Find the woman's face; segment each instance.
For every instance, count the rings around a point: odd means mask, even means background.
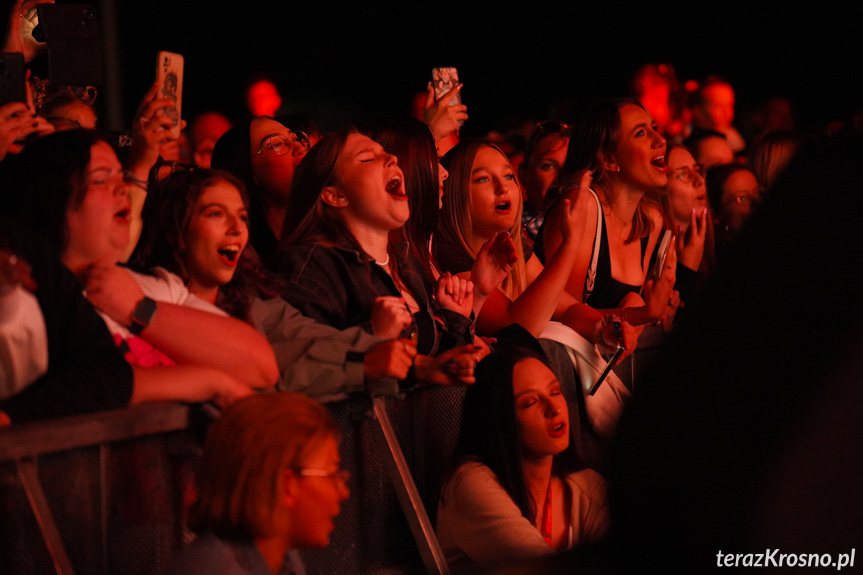
[[[618,135],[618,143],[614,155],[614,160],[620,170],[612,173],[617,179],[638,191],[643,191],[665,187],[667,182],[665,156],[666,141],[657,130],[657,125],[649,113],[637,105],[627,104],[619,109],[621,123]]]
[[[517,212],[516,203],[522,200],[513,168],[506,157],[493,148],[484,146],[477,153],[473,163],[469,184],[471,221],[475,238],[488,239],[500,232],[510,230],[514,225]]]
[[[524,191],[525,199],[533,211],[541,209],[545,195],[550,187],[556,183],[559,171],[565,162],[569,139],[558,134],[550,134],[538,142],[527,163],[523,163],[519,170],[520,180]]]
[[[340,209],[340,214],[349,227],[359,226],[379,231],[391,231],[404,225],[410,215],[403,174],[394,155],[386,153],[382,146],[373,140],[361,134],[353,133],[348,136],[344,146],[337,159],[335,169],[335,184],[326,188],[333,193],[330,203]]]
[[[333,519],[340,513],[340,504],[349,497],[350,492],[346,483],[339,476],[320,477],[295,475],[295,482],[298,491],[295,495],[292,517],[290,543],[295,548],[305,548],[324,547],[328,545],[330,534],[334,527]],[[327,438],[322,447],[304,461],[303,468],[310,470],[319,470],[326,473],[334,473],[339,470],[340,462],[338,450],[338,440],[334,437]]]
[[[74,269],[95,264],[113,265],[119,260],[129,241],[130,209],[126,185],[123,179],[123,169],[109,143],[99,141],[90,148],[90,161],[85,172],[86,194],[82,203],[76,208],[68,210],[66,217],[68,232],[68,243],[63,255],[64,262]]]
[[[222,179],[204,188],[192,209],[190,221],[184,237],[185,250],[183,254],[184,263],[189,277],[190,289],[194,292],[202,292],[216,288],[229,282],[233,277],[242,252],[248,242],[248,220],[247,209],[237,188]]]
[[[753,208],[760,201],[761,189],[754,174],[748,170],[737,170],[728,177],[724,184],[722,192],[721,205],[722,212],[721,217],[722,222],[732,230],[739,230],[750,215]]]
[[[672,215],[678,224],[688,227],[691,221],[691,215],[695,209],[698,214],[707,207],[707,195],[701,168],[688,151],[682,148],[675,148],[669,152],[667,157],[668,175],[667,191]]]
[[[524,457],[531,459],[552,456],[565,450],[569,444],[569,423],[567,405],[558,381],[550,369],[537,359],[529,358],[518,362],[515,366],[513,374],[513,388],[515,403],[515,412],[521,450]]]
[[[262,118],[251,121],[250,139],[252,166],[255,182],[266,194],[270,201],[282,204],[287,201],[296,168],[309,149],[296,139],[292,131],[274,120]]]

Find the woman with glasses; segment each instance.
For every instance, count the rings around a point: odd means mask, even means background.
[[[668,183],[660,198],[666,228],[675,231],[677,239],[678,265],[677,263],[675,289],[679,292],[681,301],[690,303],[701,277],[708,276],[715,267],[713,218],[708,207],[706,186],[704,180],[704,169],[694,159],[691,153],[684,147],[674,144],[667,146],[666,157]]]
[[[195,402],[214,399],[223,405],[256,389],[274,386],[278,373],[275,357],[266,339],[247,323],[226,316],[223,311],[195,296],[176,275],[157,269],[153,275],[137,273],[116,264],[129,239],[129,202],[122,167],[110,144],[96,132],[80,129],[56,133],[37,139],[26,147],[16,168],[16,187],[20,201],[14,213],[22,222],[47,239],[67,268],[78,276],[91,303],[96,307],[128,362],[133,366],[135,381],[132,402],[172,399]]]
[[[708,171],[706,181],[710,207],[713,211],[715,222],[717,260],[722,261],[724,255],[731,247],[753,211],[761,201],[763,194],[763,189],[752,170],[743,164],[734,163],[710,167]]]
[[[305,572],[297,550],[327,546],[341,505],[349,496],[348,473],[340,469],[339,445],[340,435],[336,423],[323,405],[312,399],[293,393],[267,393],[244,398],[231,406],[209,428],[197,477],[197,499],[192,510],[192,525],[199,534],[193,543],[179,553],[168,570],[167,575],[189,575],[219,573],[227,575],[289,575]]]
[[[546,193],[557,181],[559,171],[564,164],[572,126],[555,122],[539,122],[524,151],[524,158],[518,169],[519,180],[522,187],[523,210],[522,219],[525,234],[531,242],[535,241],[544,219],[543,211]]]
[[[632,326],[651,324],[667,314],[675,280],[676,250],[670,247],[659,281],[649,280],[648,276],[663,227],[663,218],[656,199],[657,191],[667,185],[666,143],[651,115],[636,101],[628,98],[600,101],[586,111],[572,134],[565,164],[560,176],[562,199],[590,198],[580,204],[584,209],[576,216],[584,235],[579,239],[577,253],[567,284],[567,290],[578,300],[603,313],[610,313]],[[567,210],[559,203],[548,213],[543,231],[544,254],[549,258],[560,249]],[[584,170],[593,171],[592,187],[586,189],[578,183]]]
[[[222,135],[214,147],[211,166],[232,173],[242,181],[248,191],[250,203],[249,210],[251,256],[256,255],[260,262],[266,262],[276,251],[282,231],[292,182],[296,168],[310,148],[309,138],[303,133],[291,130],[269,117],[256,117],[235,126]]]

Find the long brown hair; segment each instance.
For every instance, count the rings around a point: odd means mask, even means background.
[[[287,211],[282,232],[280,249],[290,249],[292,245],[317,244],[330,247],[346,243],[359,252],[366,253],[363,249],[336,215],[336,209],[326,204],[321,197],[322,193],[327,186],[337,184],[336,163],[346,144],[348,137],[359,132],[353,128],[329,134],[321,139],[300,162],[295,172],[288,201]],[[400,284],[398,272],[397,260],[405,255],[395,252],[393,244],[389,243],[387,250],[390,256],[389,268],[395,283]]]
[[[615,193],[601,160],[604,157],[612,157],[617,149],[621,124],[620,109],[627,105],[634,105],[645,109],[641,103],[631,98],[618,98],[604,100],[594,104],[582,115],[572,133],[565,162],[559,177],[560,182],[559,191],[561,195],[578,184],[581,171],[592,170],[594,186],[602,191],[607,206],[614,205]],[[650,213],[653,208],[659,208],[657,192],[651,191],[643,196],[636,210],[626,244],[649,236],[653,228],[653,223]]]
[[[221,170],[196,168],[176,171],[150,189],[142,211],[143,226],[140,239],[129,261],[131,266],[145,273],[149,273],[156,267],[162,267],[177,275],[187,284],[191,281],[184,262],[186,250],[185,239],[196,203],[207,188],[220,182],[225,182],[236,188],[246,208],[249,209],[249,200],[243,183],[232,174]],[[231,281],[219,288],[216,305],[232,316],[247,320],[251,295],[257,290],[260,295],[273,296],[276,292],[276,280],[265,276],[255,263],[241,254],[237,269]]]

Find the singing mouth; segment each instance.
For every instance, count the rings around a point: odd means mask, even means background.
[[[117,211],[113,216],[114,220],[124,225],[129,225],[130,221],[130,208],[127,207]]]
[[[241,250],[238,245],[228,245],[218,249],[218,252],[222,259],[226,261],[228,264],[232,265],[236,263],[239,257]]]
[[[398,198],[406,198],[407,195],[404,187],[402,178],[397,175],[391,178],[387,183],[385,188],[387,193]]]
[[[664,155],[660,155],[656,157],[651,161],[652,165],[664,171],[666,168],[665,157]]]
[[[503,213],[507,213],[510,211],[511,207],[512,206],[510,201],[506,200],[494,206],[495,211],[501,212]]]

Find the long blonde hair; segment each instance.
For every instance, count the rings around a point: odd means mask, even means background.
[[[460,142],[444,156],[441,162],[450,175],[444,182],[443,207],[440,214],[435,241],[444,240],[460,245],[475,260],[481,243],[474,237],[472,217],[470,211],[470,190],[471,176],[476,155],[484,147],[492,148],[506,158],[502,150],[492,142],[481,140],[466,140]],[[508,297],[513,300],[519,296],[527,286],[526,267],[521,240],[521,230],[522,204],[520,196],[514,198],[515,220],[508,232],[514,241],[517,255],[517,260],[511,272],[500,287]],[[513,169],[516,184],[518,184],[517,177]]]

